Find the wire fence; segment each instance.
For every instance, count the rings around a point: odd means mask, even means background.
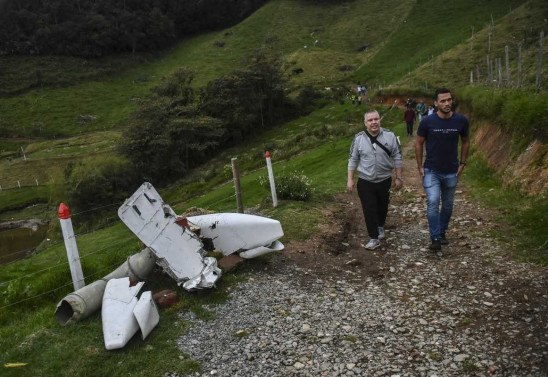
[[[9,290],[9,286],[19,281],[31,280],[37,276],[57,269],[66,268],[70,261],[65,260],[31,272],[23,274],[11,279],[0,282],[0,291],[5,290]],[[0,310],[22,304],[56,292],[60,290],[65,292],[67,287],[73,286],[72,279],[55,287],[25,298],[0,306]],[[131,241],[135,236],[132,235],[128,237],[119,239],[115,242],[109,243],[108,245],[86,253],[80,256],[80,260],[85,262],[85,260],[93,256],[97,256],[111,250],[115,250]],[[104,229],[112,226],[120,221],[116,218],[99,226],[89,230],[74,235],[76,239],[90,235]],[[122,203],[115,203],[102,206],[79,212],[73,214],[72,217],[76,217],[84,215],[94,211],[99,211],[111,207],[120,206]],[[0,256],[0,261],[4,258],[12,257],[15,255],[27,255],[36,249],[34,248],[29,248],[17,251]],[[234,198],[236,194],[226,196],[208,204],[209,206],[213,206],[230,199]],[[64,243],[63,239],[50,242],[48,248],[54,247]],[[97,279],[97,273],[84,276],[85,280]],[[107,269],[114,270],[120,264],[114,264],[101,269]],[[4,267],[22,260],[18,259],[1,265]]]

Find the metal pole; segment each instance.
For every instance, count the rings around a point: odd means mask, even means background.
[[[238,213],[242,213],[244,212],[243,208],[241,192],[240,180],[238,167],[237,164],[237,158],[232,158],[231,161],[232,169],[233,173],[233,177],[235,189],[237,205],[237,209]]]
[[[77,290],[85,286],[84,278],[82,270],[74,233],[71,220],[71,215],[69,207],[65,204],[61,203],[58,210],[58,215],[62,231],[68,259],[73,283],[74,289]]]
[[[266,151],[265,154],[269,179],[270,184],[271,192],[273,207],[277,207],[277,196],[276,192],[275,183],[272,166],[270,155],[269,151]]]

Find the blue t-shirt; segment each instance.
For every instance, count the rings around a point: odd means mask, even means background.
[[[459,137],[468,137],[469,133],[469,122],[467,118],[461,114],[455,113],[448,119],[443,119],[438,116],[436,112],[422,119],[416,134],[425,138],[426,154],[426,158],[424,162],[424,167],[443,174],[449,174],[456,173],[459,165],[458,156],[458,147]]]

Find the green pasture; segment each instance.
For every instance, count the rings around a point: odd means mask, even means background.
[[[383,48],[356,73],[356,77],[367,82],[385,85],[394,82],[415,70],[419,67],[446,51],[450,50],[470,37],[473,29],[478,31],[491,21],[491,17],[496,20],[525,2],[524,0],[507,0],[503,1],[489,0],[479,2],[474,0],[464,0],[441,3],[435,0],[418,0],[408,14],[400,14],[401,22],[398,28],[386,39]],[[446,76],[448,68],[439,64],[433,68],[448,82],[451,78]],[[424,79],[420,84],[424,86]]]
[[[492,60],[501,58],[503,82],[499,86],[497,72],[492,83],[493,87],[516,87],[518,83],[518,63],[519,45],[521,45],[522,63],[520,85],[527,88],[534,87],[536,78],[537,62],[539,50],[539,39],[540,31],[545,29],[545,20],[548,15],[548,3],[541,0],[530,0],[517,7],[519,2],[513,2],[512,11],[499,18],[494,14],[494,22],[490,23],[489,14],[484,11],[480,12],[485,18],[483,23],[476,24],[463,31],[464,35],[461,41],[452,48],[433,55],[433,59],[419,61],[419,65],[409,73],[397,80],[397,85],[412,88],[437,87],[451,85],[456,88],[470,84],[470,72],[473,72],[473,80],[476,85],[478,81],[485,84],[487,77],[487,55]],[[508,45],[510,83],[506,81],[505,56],[505,49]],[[544,58],[543,63],[544,78],[548,70],[548,61]],[[546,83],[543,79],[545,88]]]

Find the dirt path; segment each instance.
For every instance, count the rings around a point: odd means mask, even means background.
[[[409,140],[404,146],[404,189],[393,193],[386,227],[387,237],[382,246],[374,251],[366,250],[363,246],[368,240],[357,194],[340,194],[335,202],[325,213],[326,222],[321,233],[304,242],[291,242],[282,257],[273,260],[274,266],[279,263],[297,265],[303,281],[319,278],[335,281],[343,280],[359,284],[366,290],[373,284],[382,286],[385,296],[400,301],[402,309],[414,313],[420,308],[419,313],[435,317],[450,316],[456,320],[455,327],[439,324],[444,331],[451,331],[456,347],[465,347],[467,337],[483,336],[493,354],[508,355],[508,366],[501,362],[496,365],[470,364],[470,371],[479,375],[509,375],[506,370],[523,370],[523,375],[547,376],[548,367],[548,269],[513,261],[510,257],[509,247],[490,237],[489,231],[497,226],[494,215],[469,199],[466,187],[460,182],[457,192],[453,216],[448,235],[450,245],[443,247],[443,257],[438,257],[427,249],[429,239],[423,191],[414,160],[413,140]]]

